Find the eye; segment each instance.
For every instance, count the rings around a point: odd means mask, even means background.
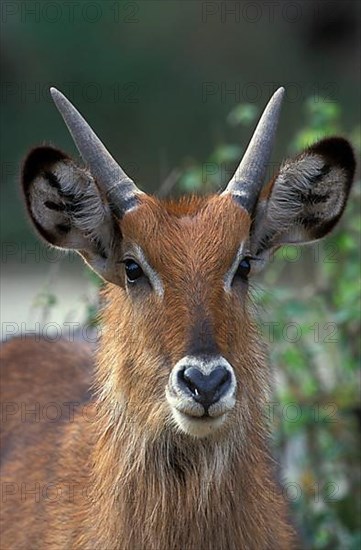
[[[236,272],[235,275],[240,277],[244,280],[247,280],[250,272],[251,268],[250,258],[246,257],[240,261],[240,262]]]
[[[133,283],[144,275],[142,268],[134,261],[129,259],[124,261],[125,267],[126,276],[129,283]]]

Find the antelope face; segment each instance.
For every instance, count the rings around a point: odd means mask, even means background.
[[[209,435],[223,425],[234,408],[237,397],[237,380],[245,384],[250,361],[250,344],[253,340],[252,325],[248,313],[248,278],[253,261],[250,257],[249,236],[250,217],[228,195],[187,201],[182,205],[141,197],[138,209],[128,214],[121,223],[123,241],[124,299],[128,304],[126,317],[131,316],[134,333],[139,337],[138,342],[129,343],[128,348],[143,356],[144,370],[140,369],[143,380],[133,380],[128,394],[139,388],[136,401],[141,400],[144,390],[158,402],[160,387],[152,385],[154,379],[150,378],[148,387],[145,365],[149,363],[149,356],[155,357],[157,385],[161,376],[163,398],[165,393],[168,416],[167,422],[186,433],[195,436]]]
[[[23,188],[30,217],[42,237],[53,246],[76,250],[101,277],[110,283],[104,292],[108,305],[104,313],[103,349],[99,364],[102,399],[114,410],[121,408],[138,429],[155,437],[165,430],[173,434],[180,431],[188,437],[224,437],[234,425],[245,432],[257,423],[267,396],[268,381],[262,347],[252,318],[248,288],[250,276],[266,262],[269,252],[285,243],[304,243],[323,237],[333,228],[343,212],[356,166],[350,145],[343,138],[328,138],[317,143],[295,158],[285,162],[273,180],[264,187],[263,181],[275,134],[283,92],[279,90],[270,101],[264,112],[242,161],[222,195],[184,198],[178,201],[162,201],[141,192],[110,155],[89,126],[62,94],[53,90],[54,99],[88,168],[79,168],[68,156],[48,146],[33,150],[25,161],[23,172]]]

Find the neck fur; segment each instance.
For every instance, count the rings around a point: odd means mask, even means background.
[[[234,433],[226,439],[196,439],[166,429],[155,437],[150,437],[129,421],[124,410],[120,414],[116,424],[107,417],[108,412],[100,409],[99,424],[101,431],[94,453],[93,472],[94,503],[98,509],[95,520],[97,537],[101,534],[102,543],[113,549],[123,548],[155,550],[212,549],[222,550],[263,547],[255,544],[254,532],[258,533],[258,542],[263,541],[266,549],[266,540],[269,535],[260,533],[260,518],[264,521],[260,513],[268,501],[272,501],[276,495],[266,467],[267,459],[262,439],[252,431],[247,438],[237,426],[232,427]]]

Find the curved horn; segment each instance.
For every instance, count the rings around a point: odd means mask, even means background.
[[[261,190],[272,150],[279,118],[280,111],[285,89],[282,87],[277,90],[269,101],[259,121],[252,138],[244,155],[235,173],[222,194],[231,193],[242,206],[251,212]]]
[[[109,153],[103,144],[88,124],[76,109],[64,95],[55,88],[51,87],[50,92],[55,104],[66,124],[82,158],[88,165],[92,174],[93,175],[100,190],[104,191],[110,204],[114,209],[115,213],[121,216],[127,211],[133,208],[137,205],[137,195],[142,193]]]

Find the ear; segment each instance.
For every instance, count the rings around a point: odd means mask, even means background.
[[[88,264],[104,279],[117,284],[115,244],[120,238],[120,231],[112,214],[109,205],[101,194],[91,174],[84,169],[79,167],[68,157],[63,153],[50,147],[39,147],[30,152],[23,165],[22,180],[23,190],[28,211],[32,222],[39,233],[50,244],[58,248],[75,250],[80,253]]]
[[[307,243],[323,237],[331,231],[341,216],[348,198],[355,170],[355,158],[350,144],[342,138],[333,137],[322,140],[312,146],[295,158],[285,162],[276,176],[262,192],[256,208],[251,235],[251,245],[255,255],[266,258],[271,250],[287,243]]]

